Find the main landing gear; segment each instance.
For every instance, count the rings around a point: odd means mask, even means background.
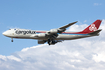
[[[55,45],[53,44],[58,43],[56,42],[52,39],[48,39],[48,44],[51,45]]]
[[[50,45],[51,44],[51,40],[49,38],[48,40],[48,44]]]

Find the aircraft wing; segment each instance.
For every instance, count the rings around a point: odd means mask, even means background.
[[[60,33],[64,32],[66,29],[67,28],[72,25],[78,22],[76,21],[77,22],[73,22],[61,27],[56,29],[51,29],[51,30],[46,32],[47,35],[50,35]]]
[[[48,31],[45,34],[48,40],[47,41],[50,46],[50,44],[54,44],[60,41],[55,41],[55,40],[58,37],[58,33],[61,33],[64,32],[66,30],[66,28],[68,28],[70,26],[78,22],[77,21],[76,22],[72,22],[72,23],[67,24],[67,25],[61,27],[56,29],[52,29],[50,31]],[[41,41],[42,42],[42,41]],[[44,42],[44,41],[43,41]],[[61,41],[60,42],[61,42]]]
[[[73,22],[68,24],[64,26],[59,28],[60,29],[65,29],[74,24],[78,22],[76,21],[77,22]]]

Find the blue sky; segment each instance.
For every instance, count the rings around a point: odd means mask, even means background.
[[[11,43],[11,39],[6,37],[2,35],[2,33],[10,28],[20,28],[36,30],[49,30],[55,28],[57,28],[66,24],[71,23],[69,22],[80,21],[76,24],[80,25],[83,24],[88,24],[88,25],[95,21],[97,19],[105,19],[105,1],[103,0],[86,0],[88,1],[80,0],[1,0],[0,3],[0,39],[1,44],[0,49],[0,54],[3,55],[10,55],[23,49],[24,48],[33,46],[37,45],[37,41],[35,40],[28,40],[14,39],[14,41],[15,42]],[[85,21],[87,22],[84,22]]]
[[[0,70],[50,70],[98,70],[105,70],[105,0],[0,0]],[[82,30],[92,23],[98,19],[102,19],[102,23],[99,29],[102,29],[101,33],[100,31],[100,36],[93,37],[75,40],[65,41],[64,42],[55,44],[50,46],[46,44],[39,45],[37,44],[37,40],[25,39],[14,39],[14,42],[12,43],[10,38],[3,36],[2,33],[7,30],[11,28],[20,28],[24,29],[41,30],[49,30],[51,29],[60,27],[67,24],[71,22],[77,21],[79,22],[67,29],[69,31],[80,31]]]

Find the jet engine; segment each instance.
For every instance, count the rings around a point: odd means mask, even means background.
[[[49,35],[50,34],[55,34],[64,32],[66,29],[52,29],[46,33]]]
[[[51,29],[50,32],[52,34],[58,33],[58,29]]]

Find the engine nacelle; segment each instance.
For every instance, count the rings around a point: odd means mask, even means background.
[[[60,33],[66,30],[67,29],[51,29],[51,30],[46,33],[49,34],[53,34]]]
[[[58,32],[61,33],[65,31],[67,29],[58,29]]]
[[[50,32],[52,34],[58,33],[58,29],[51,29]]]

